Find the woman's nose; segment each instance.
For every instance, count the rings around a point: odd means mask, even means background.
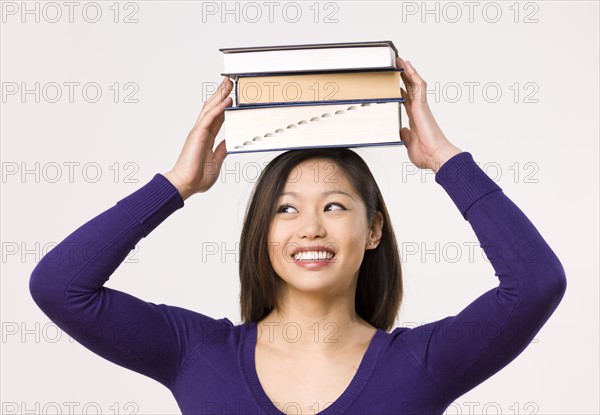
[[[317,237],[321,237],[325,236],[326,231],[320,216],[315,214],[307,214],[302,216],[302,219],[300,220],[298,232],[298,237],[302,238],[306,237],[311,239]]]

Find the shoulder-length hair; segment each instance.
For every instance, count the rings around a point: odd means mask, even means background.
[[[280,278],[274,270],[270,261],[267,239],[271,223],[275,214],[277,200],[284,189],[285,183],[292,169],[303,161],[316,158],[322,158],[332,160],[348,178],[366,206],[367,218],[369,225],[378,211],[383,215],[383,224],[382,235],[379,245],[374,249],[366,251],[359,270],[355,300],[356,313],[373,326],[388,331],[393,327],[402,300],[403,290],[401,264],[397,243],[385,203],[379,188],[372,174],[364,160],[352,150],[345,148],[314,148],[288,151],[277,156],[262,171],[253,190],[246,212],[240,239],[240,255],[239,272],[241,285],[240,300],[242,322],[246,324],[251,321],[260,321],[273,310],[278,308],[278,282]]]

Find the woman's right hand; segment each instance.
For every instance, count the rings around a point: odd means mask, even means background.
[[[220,172],[221,165],[227,154],[225,139],[213,150],[215,139],[224,121],[224,109],[232,104],[232,98],[228,96],[233,87],[233,82],[226,76],[214,94],[205,102],[194,126],[188,135],[176,164],[169,172],[164,175],[178,190],[183,200],[196,193],[206,192],[216,181]]]
[[[402,58],[396,57],[397,66],[405,69],[400,73],[407,90],[400,88],[409,121],[410,128],[404,127],[400,129],[400,136],[405,145],[409,158],[414,165],[420,169],[430,169],[436,173],[446,161],[463,151],[450,142],[437,124],[427,101],[427,84],[421,77],[409,61],[405,62]]]

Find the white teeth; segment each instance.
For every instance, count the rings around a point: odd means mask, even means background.
[[[333,258],[334,254],[330,252],[322,251],[307,251],[303,252],[299,252],[294,255],[295,260],[304,260],[308,261],[313,260],[324,260]]]

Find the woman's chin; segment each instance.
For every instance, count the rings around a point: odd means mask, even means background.
[[[331,292],[332,288],[336,285],[331,275],[326,275],[325,273],[311,272],[301,272],[283,280],[286,285],[295,290],[306,292],[312,292],[316,293],[323,292]]]

